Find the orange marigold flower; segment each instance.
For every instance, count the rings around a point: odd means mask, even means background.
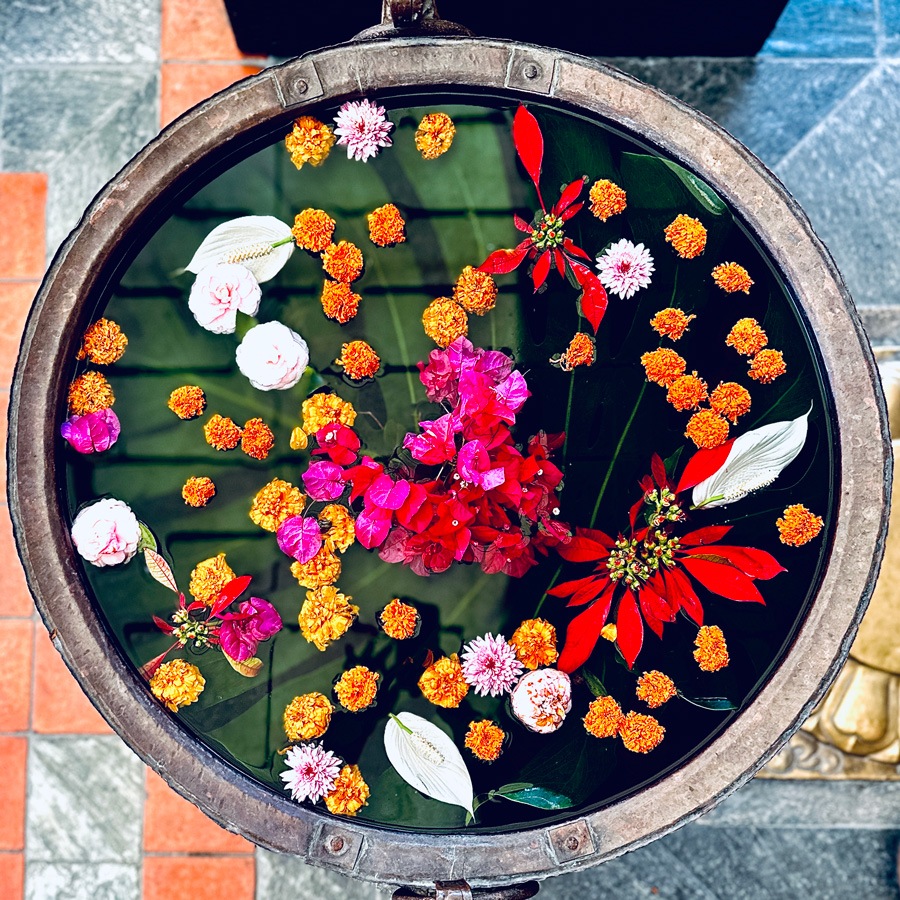
[[[414,637],[418,632],[420,624],[420,615],[414,606],[401,602],[398,598],[394,598],[378,615],[378,623],[386,635],[395,640],[404,640]]]
[[[657,708],[676,695],[677,691],[674,682],[665,674],[657,670],[642,673],[637,682],[636,693],[638,699],[646,703],[649,708]]]
[[[222,416],[215,413],[204,425],[204,436],[207,443],[218,451],[227,451],[235,448],[240,441],[242,432],[240,427],[236,425],[231,418]]]
[[[341,324],[345,324],[356,316],[361,299],[360,295],[353,292],[348,284],[340,281],[332,281],[326,280],[323,285],[322,293],[320,298],[324,314],[329,318],[335,320]]]
[[[100,372],[88,371],[73,379],[68,392],[68,404],[71,412],[78,415],[83,415],[112,407],[116,400],[112,389],[106,378]]]
[[[331,791],[324,796],[324,801],[331,814],[353,816],[367,803],[370,794],[370,790],[357,765],[345,765],[341,770]]]
[[[801,504],[794,504],[785,508],[782,518],[777,519],[776,524],[779,531],[779,538],[782,543],[796,547],[802,546],[817,537],[824,525],[822,517],[815,515],[805,506]]]
[[[228,564],[224,553],[220,553],[216,556],[202,561],[191,571],[189,585],[189,593],[198,601],[208,606],[213,604],[225,586],[236,577],[234,572]]]
[[[469,313],[473,313],[480,316],[494,308],[498,292],[495,281],[490,274],[475,269],[471,266],[465,266],[458,278],[453,291],[453,300]]]
[[[307,563],[293,562],[289,569],[302,588],[314,589],[335,583],[341,574],[342,565],[339,557],[335,554],[334,549],[324,543],[317,553]]]
[[[353,380],[361,380],[373,377],[381,365],[380,357],[366,341],[356,340],[342,345],[341,356],[334,362],[343,368],[346,375]]]
[[[390,203],[377,208],[367,215],[370,239],[374,244],[383,247],[401,243],[406,241],[405,228],[405,221],[396,205]]]
[[[261,418],[253,418],[245,423],[241,439],[241,449],[248,455],[258,460],[265,460],[274,445],[274,435],[271,429],[265,424]]]
[[[128,343],[128,339],[116,322],[105,318],[101,318],[89,326],[83,336],[82,343],[76,355],[77,359],[82,360],[86,358],[92,363],[99,365],[110,365],[118,361],[124,353]]]
[[[285,733],[291,742],[307,741],[315,739],[325,734],[332,720],[333,706],[326,696],[318,692],[311,692],[294,697],[285,709],[283,715],[283,724]]]
[[[469,687],[464,678],[458,656],[455,652],[452,656],[440,658],[426,669],[419,680],[418,685],[424,696],[432,703],[447,708],[457,708],[468,692]]]
[[[685,360],[673,350],[665,347],[657,350],[644,353],[641,357],[641,363],[645,369],[647,380],[664,387],[668,387],[678,378],[684,374],[686,366]]]
[[[704,625],[699,630],[694,642],[697,649],[692,654],[703,671],[714,672],[728,666],[730,660],[724,635],[721,629],[717,626],[708,626]]]
[[[541,666],[552,665],[558,658],[556,629],[550,622],[541,618],[533,618],[522,622],[509,639],[509,643],[514,649],[517,659],[528,669],[533,670]]]
[[[694,414],[688,422],[685,432],[685,436],[691,439],[698,448],[711,449],[719,446],[727,440],[729,429],[728,422],[720,415],[710,410],[700,410]]]
[[[748,294],[753,282],[745,268],[734,262],[727,262],[716,266],[712,271],[712,277],[718,287],[729,293],[741,291]]]
[[[768,342],[767,335],[755,318],[742,318],[736,322],[726,338],[726,344],[732,347],[739,353],[743,355],[752,356],[759,352]]]
[[[167,404],[169,409],[177,415],[180,419],[187,420],[195,418],[201,414],[205,408],[206,404],[205,394],[199,386],[191,385],[185,385],[171,392]]]
[[[696,371],[689,375],[682,375],[670,384],[667,394],[667,400],[676,410],[683,411],[697,409],[702,401],[708,397],[706,381],[698,377]]]
[[[618,732],[620,726],[624,719],[623,713],[619,704],[612,696],[607,695],[596,698],[590,705],[587,714],[583,720],[584,727],[590,734],[598,738],[605,738],[614,737]]]
[[[285,139],[285,145],[290,154],[291,160],[299,171],[306,162],[313,166],[318,166],[328,157],[335,140],[334,135],[331,128],[315,118],[310,116],[302,116],[295,121],[292,131]]]
[[[324,542],[340,552],[345,552],[355,542],[355,520],[344,506],[332,503],[325,506],[318,515],[318,523],[325,529]]]
[[[415,134],[415,146],[425,160],[432,160],[438,158],[449,150],[455,135],[456,129],[452,120],[446,113],[432,113],[424,115]]]
[[[370,670],[368,667],[360,665],[343,672],[335,684],[334,688],[337,698],[343,707],[352,712],[359,712],[371,706],[374,702],[376,697],[379,674]]]
[[[627,205],[626,198],[626,192],[619,186],[607,179],[601,179],[594,182],[589,192],[590,210],[594,216],[605,222],[609,218],[624,211]]]
[[[657,747],[663,739],[666,729],[652,716],[629,712],[621,722],[618,733],[621,738],[626,749],[636,753],[648,753]]]
[[[216,492],[216,488],[214,482],[209,478],[205,476],[193,476],[188,478],[182,489],[182,497],[187,505],[197,508],[204,507],[214,496]]]
[[[609,623],[601,629],[601,637],[609,642],[614,643],[617,639],[617,627],[615,623]]]
[[[182,659],[175,659],[161,664],[152,677],[150,683],[151,692],[172,712],[176,712],[181,708],[197,701],[205,686],[205,681],[198,667]]]
[[[665,228],[665,240],[670,243],[680,257],[687,259],[695,258],[702,253],[705,248],[707,239],[707,231],[700,221],[684,214],[679,214],[670,225]]]
[[[356,418],[356,413],[352,404],[333,393],[318,392],[302,402],[302,427],[307,435],[313,435],[320,430],[330,424],[341,424],[352,428]]]
[[[578,331],[573,337],[565,352],[557,360],[556,356],[549,361],[566,372],[570,372],[577,367],[592,365],[595,360],[595,340],[589,335]]]
[[[315,645],[320,651],[324,651],[331,643],[345,634],[358,616],[359,608],[351,604],[352,596],[345,595],[332,585],[324,585],[313,590],[308,591],[299,615],[299,622],[303,636],[309,642]]]
[[[689,323],[697,317],[693,314],[687,315],[678,308],[669,307],[658,312],[650,321],[651,327],[661,336],[666,336],[674,340],[679,340],[688,329]]]
[[[330,246],[336,223],[324,210],[313,208],[307,208],[296,215],[292,232],[295,243],[302,249],[316,253],[320,253]]]
[[[265,530],[274,533],[282,523],[291,516],[300,515],[305,505],[306,497],[298,488],[283,480],[275,478],[261,488],[254,497],[249,513],[251,520]]]
[[[339,282],[348,283],[352,282],[359,278],[363,268],[363,255],[357,246],[351,242],[342,240],[335,244],[330,244],[324,251],[322,255],[323,268],[330,277]]]
[[[426,335],[441,347],[445,348],[459,337],[465,336],[468,331],[468,320],[466,312],[455,302],[451,299],[442,297],[432,301],[422,314],[422,321]]]
[[[765,349],[758,352],[752,359],[748,373],[749,377],[763,383],[770,383],[786,372],[786,364],[781,351],[770,349]]]
[[[732,424],[736,423],[739,417],[747,413],[751,406],[751,397],[749,391],[740,384],[733,382],[723,382],[710,395],[710,404],[714,412],[729,420]]]
[[[289,445],[292,450],[303,450],[307,448],[308,444],[308,436],[301,426],[297,426],[292,429],[289,441]]]
[[[504,731],[490,720],[471,721],[464,741],[464,746],[471,751],[479,759],[486,762],[492,762],[499,758],[502,751],[504,741],[506,736]]]

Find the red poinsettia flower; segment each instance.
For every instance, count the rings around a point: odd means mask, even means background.
[[[587,606],[570,623],[557,667],[570,673],[583,664],[592,653],[607,620],[616,622],[616,643],[631,668],[643,645],[644,623],[661,638],[664,625],[682,611],[700,627],[703,623],[703,609],[694,582],[713,594],[736,601],[765,603],[754,581],[770,579],[785,570],[772,555],[763,550],[720,543],[731,530],[731,526],[707,526],[680,535],[676,533],[685,518],[678,496],[714,472],[722,464],[722,448],[700,451],[691,458],[676,488],[669,480],[662,460],[654,454],[651,475],[642,480],[643,495],[630,511],[630,532],[615,539],[595,529],[577,529],[574,539],[558,547],[559,554],[568,561],[597,563],[593,574],[558,585],[548,592],[551,596],[569,598],[568,606]],[[642,510],[645,523],[637,527]]]
[[[517,215],[514,218],[515,227],[529,236],[514,248],[496,250],[478,267],[480,271],[492,274],[504,274],[514,270],[527,259],[533,260],[531,275],[536,292],[543,287],[553,265],[562,277],[569,273],[582,290],[581,305],[583,315],[587,318],[596,333],[607,306],[607,294],[599,279],[583,261],[590,263],[591,257],[564,234],[564,224],[582,209],[584,202],[577,202],[585,185],[585,178],[576,179],[563,189],[557,201],[548,212],[542,197],[539,184],[543,157],[543,136],[537,120],[524,106],[520,106],[514,118],[512,133],[516,151],[535,187],[541,208],[530,225]]]

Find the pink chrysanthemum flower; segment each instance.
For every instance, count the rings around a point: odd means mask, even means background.
[[[321,744],[307,744],[290,748],[284,758],[289,770],[280,776],[295,801],[309,800],[315,802],[334,789],[335,783],[341,769],[341,760],[330,751],[324,750]]]
[[[471,641],[464,647],[462,655],[462,670],[464,679],[474,690],[476,694],[496,696],[509,693],[523,671],[523,667],[517,658],[514,650],[502,635],[494,636],[489,633]]]
[[[393,128],[393,124],[387,120],[384,108],[368,100],[346,102],[340,109],[335,119],[336,124],[335,133],[339,138],[337,143],[347,147],[347,157],[366,162],[368,158],[376,156],[381,148],[392,146],[392,142],[388,135],[389,131]]]
[[[631,298],[637,290],[649,286],[654,268],[653,257],[643,244],[634,245],[631,241],[623,238],[609,247],[604,254],[597,256],[597,266],[601,283],[610,291],[623,299]]]

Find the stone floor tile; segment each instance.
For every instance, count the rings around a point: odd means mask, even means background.
[[[879,0],[879,11],[883,43],[881,49],[882,55],[890,57],[900,57],[900,0]]]
[[[29,858],[25,889],[25,900],[139,900],[139,866],[110,863],[88,864],[44,862],[32,862]]]
[[[24,849],[25,798],[26,788],[27,738],[0,736],[0,770],[3,774],[0,784],[0,850],[9,851]],[[5,896],[1,890],[0,896]]]
[[[858,310],[862,319],[865,331],[873,347],[882,346],[900,346],[900,306],[873,306],[857,304]]]
[[[392,891],[352,879],[339,873],[311,866],[299,858],[257,849],[257,876],[256,897],[260,900],[295,900],[300,897],[321,900],[346,900],[351,897],[355,900],[389,900]]]
[[[149,855],[144,858],[143,875],[143,900],[170,900],[177,897],[184,897],[193,900],[251,900],[254,896],[255,866],[253,857],[203,856],[155,856]],[[309,896],[301,894],[292,899]]]
[[[0,896],[9,900],[20,900],[24,894],[24,856],[19,853],[0,853]]]
[[[44,271],[44,247],[45,211],[47,192],[47,176],[41,172],[32,171],[0,172],[0,207],[3,211],[5,226],[0,232],[0,279],[40,279]],[[21,166],[27,170],[31,166]]]
[[[239,60],[244,56],[238,48],[225,6],[224,0],[162,0],[162,24],[161,53],[163,61]]]
[[[14,543],[8,508],[4,505],[0,506],[0,560],[4,573],[4,585],[0,595],[0,617],[9,617],[30,618],[34,611],[34,606]],[[0,445],[5,446],[6,395],[0,395]]]
[[[117,737],[50,737],[34,736],[31,740],[29,759],[29,785],[26,819],[26,853],[29,861],[61,863],[137,863],[140,859],[144,765]]]
[[[16,619],[0,619],[0,646],[4,647],[0,658],[0,732],[22,732],[28,729],[30,721],[30,700],[33,645],[33,624],[30,620]]]
[[[0,388],[8,389],[11,383],[14,368],[18,354],[19,345],[30,307],[39,286],[38,281],[18,281],[16,282],[0,282]],[[43,253],[43,237],[39,248]],[[0,209],[4,208],[0,199]]]
[[[876,49],[876,4],[874,0],[790,0],[759,55],[781,56],[836,57],[873,57]]]
[[[162,86],[160,118],[160,126],[165,126],[187,110],[237,81],[257,73],[260,69],[254,66],[236,65],[216,65],[172,63],[162,65]]]
[[[8,428],[9,390],[0,389],[0,446],[5,447],[7,442]],[[7,484],[7,477],[5,452],[0,460],[0,495],[5,496]],[[3,542],[3,528],[0,528],[0,558],[12,558],[5,556],[6,551]],[[17,614],[4,612],[5,598],[1,598],[0,603],[0,615]]]

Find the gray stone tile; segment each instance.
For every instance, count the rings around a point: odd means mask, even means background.
[[[881,307],[860,305],[858,308],[868,337],[873,346],[900,346],[900,306],[889,306]]]
[[[296,900],[300,898],[313,898],[321,900],[389,900],[392,891],[352,879],[339,873],[317,868],[306,863],[299,858],[258,849],[256,853],[257,872],[256,877],[256,897],[260,900]]]
[[[159,0],[18,0],[4,0],[0,5],[0,58],[8,63],[133,62],[155,62],[159,57],[161,6]]]
[[[876,49],[876,21],[875,0],[790,0],[759,55],[825,57],[873,57]]]
[[[26,868],[25,900],[137,900],[140,896],[139,866],[108,863],[95,864],[39,863],[29,863]]]
[[[900,56],[900,0],[880,0],[879,7],[879,13],[881,21],[882,38],[883,44],[881,50],[883,55],[895,57]]]
[[[28,762],[29,784],[26,814],[26,858],[29,863],[136,863],[140,861],[144,787],[144,767],[138,758],[116,737],[54,737],[32,736]]]

